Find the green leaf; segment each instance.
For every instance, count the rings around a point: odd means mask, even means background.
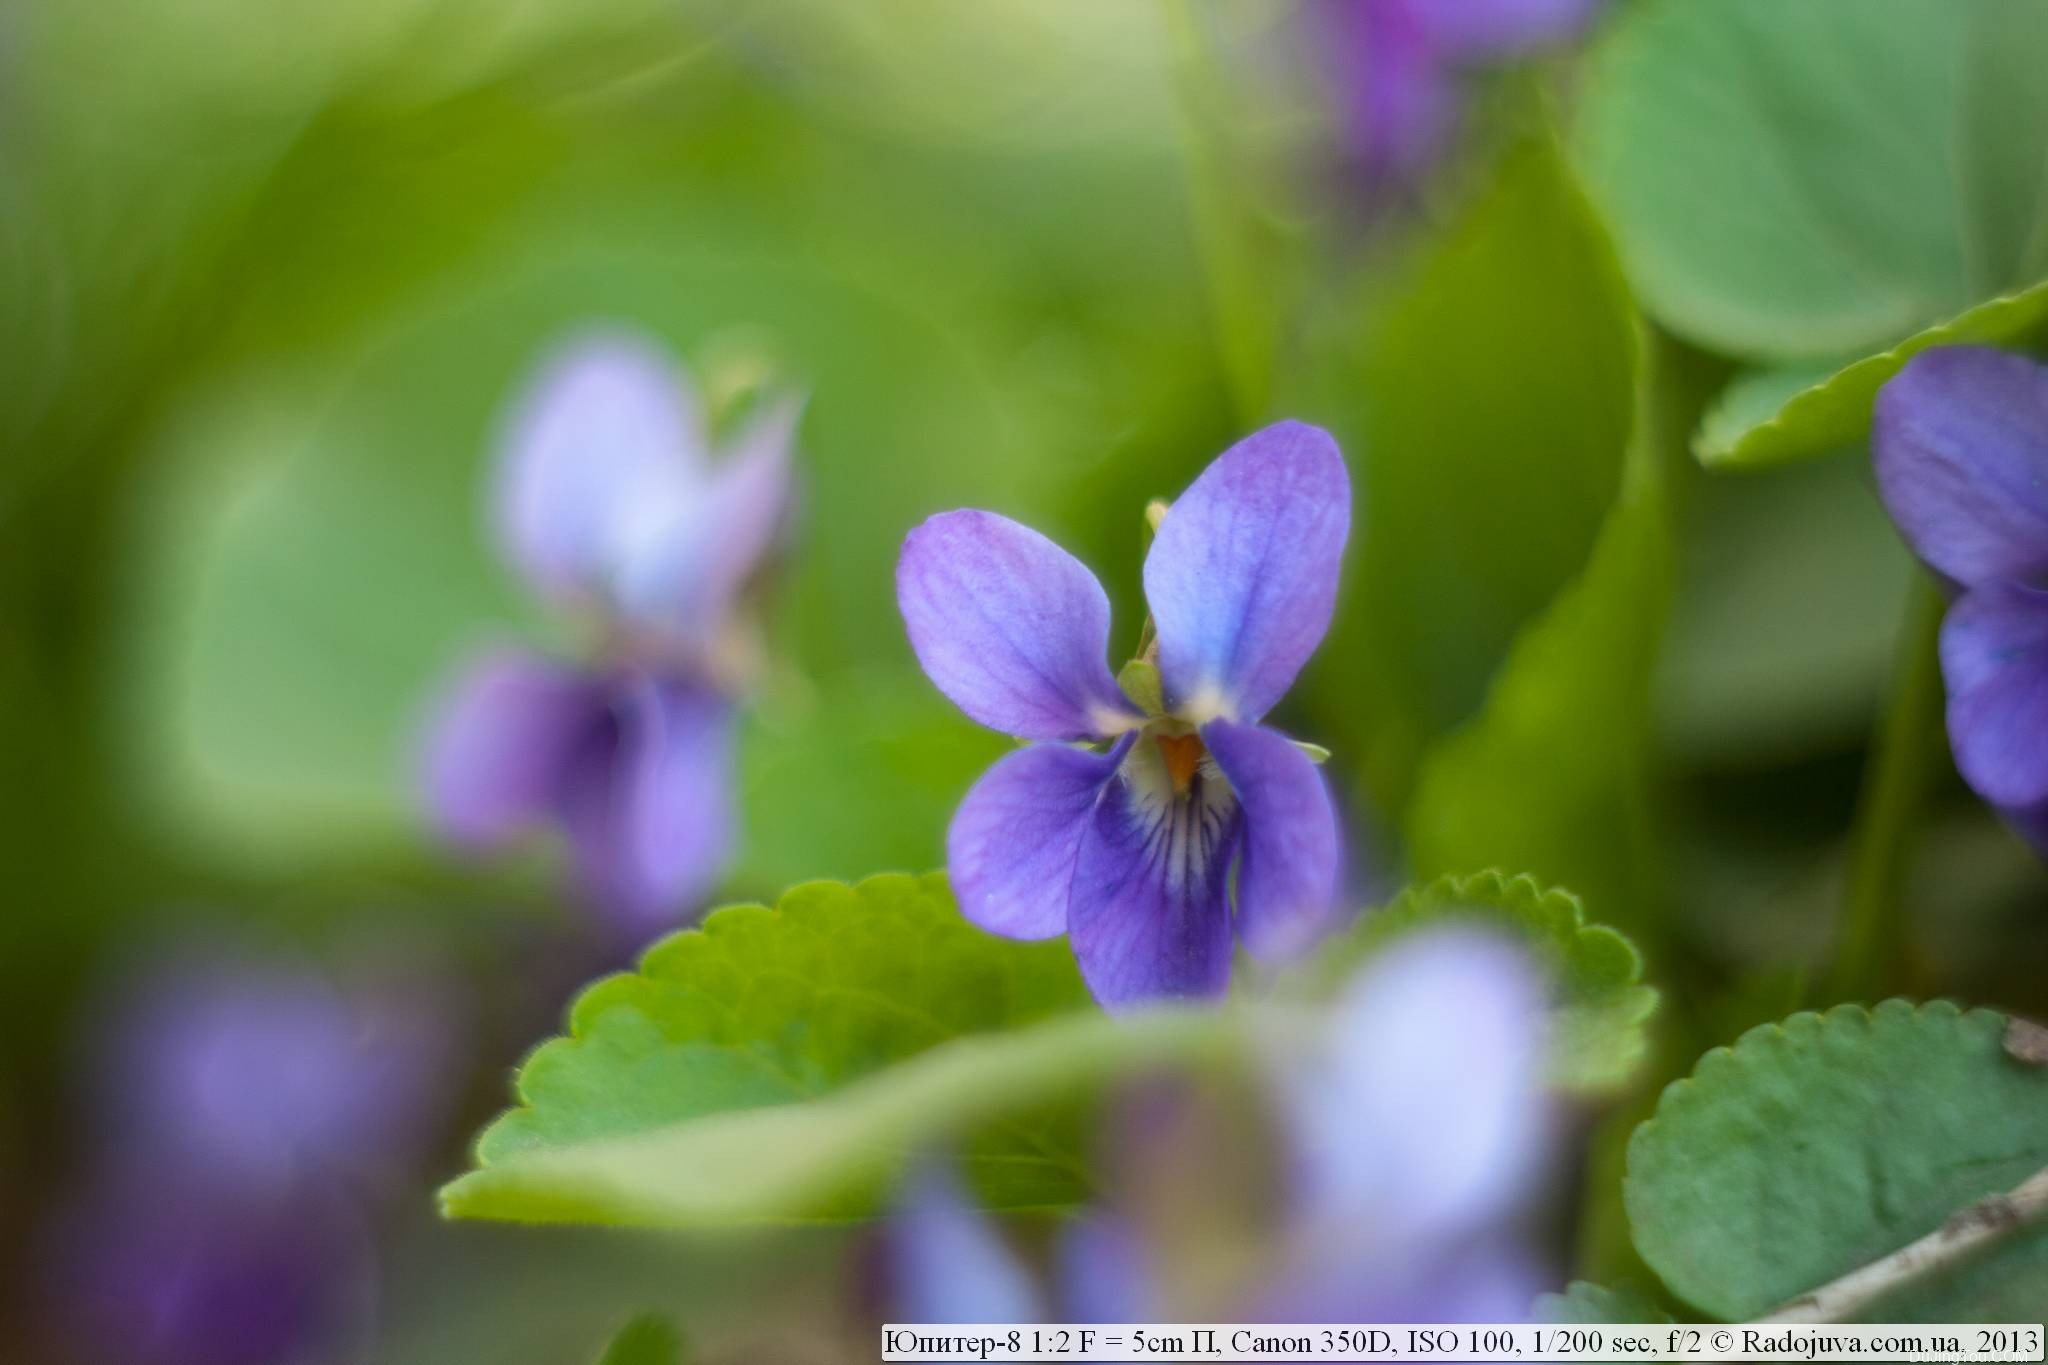
[[[1670,595],[1672,554],[1657,459],[1642,438],[1631,449],[1629,479],[1582,574],[1516,641],[1479,715],[1429,751],[1405,821],[1411,860],[1424,877],[1485,865],[1523,868],[1546,881],[1574,887],[1620,923],[1633,927],[1644,922],[1638,908],[1651,881],[1649,736],[1655,666]]]
[[[448,1207],[468,1213],[509,1207],[477,1195],[510,1184],[497,1171],[578,1144],[681,1127],[681,1145],[723,1152],[723,1164],[696,1157],[672,1173],[700,1204],[700,1220],[851,1211],[805,1203],[820,1192],[807,1181],[819,1164],[859,1167],[878,1153],[832,1147],[873,1138],[845,1113],[859,1102],[816,1103],[860,1079],[964,1035],[997,1033],[1070,1012],[1096,1017],[1065,941],[1023,943],[986,934],[962,918],[942,876],[877,876],[859,884],[811,883],[787,892],[776,907],[740,906],[716,911],[700,928],[672,935],[647,952],[637,972],[610,977],[587,989],[571,1010],[568,1036],[543,1045],[523,1064],[515,1085],[520,1104],[490,1125],[476,1145],[481,1174],[450,1189]],[[1038,1126],[1006,1132],[969,1158],[983,1162],[992,1203],[1055,1203],[1074,1194],[1074,1160],[1063,1133]],[[761,1134],[732,1149],[718,1144],[732,1133]]]
[[[1303,348],[1319,360],[1315,391],[1287,403],[1330,424],[1358,473],[1362,495],[1341,611],[1301,686],[1320,723],[1312,735],[1364,770],[1370,793],[1384,811],[1400,810],[1429,743],[1472,716],[1517,636],[1582,570],[1619,491],[1631,420],[1635,341],[1632,309],[1612,247],[1552,141],[1538,134],[1512,146],[1484,187],[1445,227],[1332,301],[1325,332]]]
[[[1530,944],[1555,975],[1557,997],[1552,1026],[1551,1076],[1558,1085],[1579,1090],[1602,1090],[1625,1082],[1643,1057],[1647,1044],[1646,1023],[1658,1004],[1657,991],[1641,983],[1642,959],[1632,942],[1611,928],[1587,923],[1582,903],[1568,891],[1546,888],[1534,878],[1490,871],[1468,876],[1448,876],[1402,893],[1385,907],[1367,913],[1349,937],[1329,950],[1326,971],[1343,970],[1396,936],[1459,917],[1505,927]]]
[[[649,1313],[634,1319],[623,1328],[607,1348],[597,1365],[684,1365],[684,1345],[682,1337],[668,1320],[658,1314]]]
[[[1944,345],[2036,343],[2048,337],[2048,283],[2041,283],[1978,305],[1938,325],[1922,330],[1891,348],[1840,367],[1801,366],[1752,371],[1733,382],[1705,418],[1695,442],[1696,455],[1709,466],[1758,467],[1830,452],[1859,440],[1868,432],[1876,391],[1919,351]]]
[[[1674,331],[1709,347],[1762,360],[1817,360],[1871,351],[2048,275],[2048,233],[2039,228],[2048,156],[2048,103],[2038,69],[2048,18],[2040,6],[1913,0],[1839,7],[1764,0],[1652,0],[1618,17],[1592,68],[1582,119],[1584,161],[1645,306]]]
[[[1724,1321],[1746,1320],[1879,1259],[1939,1227],[1953,1214],[1981,1198],[2010,1189],[2048,1163],[2048,1072],[2009,1058],[2002,1043],[2007,1018],[1988,1011],[1892,1000],[1875,1007],[1845,1006],[1753,1029],[1732,1046],[1707,1053],[1691,1076],[1667,1088],[1654,1115],[1631,1138],[1625,1196],[1637,1248],[1675,1296]],[[2042,1242],[2035,1236],[1999,1247],[1946,1289],[1995,1292],[2015,1274],[2030,1278],[2033,1306],[2045,1297]],[[1967,1299],[1942,1297],[1943,1284],[1916,1286],[1913,1317],[1878,1320],[1968,1321]]]
[[[2010,345],[2048,337],[2048,84],[2039,79],[2039,54],[2048,48],[2048,10],[2036,5],[1904,0],[1842,8],[1745,0],[1706,5],[1660,0],[1636,6],[1616,23],[1595,64],[1582,119],[1584,161],[1644,305],[1673,331],[1703,345],[1763,363],[1733,383],[1695,437],[1696,454],[1709,465],[1754,466],[1821,454],[1861,439],[1876,390],[1919,349],[1963,342]]]
[[[1582,1281],[1575,1281],[1561,1294],[1547,1294],[1538,1299],[1533,1318],[1542,1323],[1564,1325],[1667,1323],[1675,1320],[1644,1293],[1628,1287],[1608,1288]]]

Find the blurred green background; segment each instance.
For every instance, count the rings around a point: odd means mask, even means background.
[[[1578,74],[1556,65],[1489,83],[1456,163],[1401,222],[1362,215],[1318,152],[1328,139],[1297,15],[1281,3],[1197,7],[1194,42],[1150,4],[645,0],[379,0],[313,9],[240,0],[17,0],[0,17],[0,830],[0,1208],[7,1359],[75,1359],[38,1283],[41,1228],[85,1177],[80,1045],[114,966],[184,933],[234,932],[324,957],[342,938],[431,943],[478,1014],[437,1158],[383,1214],[381,1282],[364,1357],[401,1362],[584,1360],[634,1310],[668,1306],[730,1358],[828,1359],[857,1295],[832,1233],[702,1243],[437,1225],[428,1195],[575,981],[535,980],[528,948],[576,925],[552,849],[482,868],[448,860],[423,830],[410,767],[423,701],[467,645],[499,635],[554,638],[490,549],[480,495],[496,423],[532,360],[566,329],[604,318],[638,324],[701,368],[766,355],[808,389],[802,531],[769,617],[772,665],[741,736],[745,837],[723,899],[769,898],[794,881],[936,867],[953,802],[1004,742],[965,723],[921,677],[900,632],[890,582],[900,536],[933,510],[986,505],[1043,529],[1096,569],[1115,602],[1117,647],[1136,643],[1142,511],[1269,414],[1327,423],[1353,463],[1360,510],[1337,628],[1278,719],[1324,745],[1354,826],[1359,899],[1414,872],[1503,864],[1570,886],[1646,948],[1676,1061],[1805,1001],[1832,934],[1844,840],[1911,573],[1857,455],[1737,478],[1700,472],[1685,437],[1730,366],[1638,323],[1616,254],[1568,151]],[[2048,880],[1945,773],[1911,892],[1913,981],[1983,1003],[2041,1009]],[[761,1298],[778,1303],[777,1346],[759,1344]],[[1581,1258],[1605,1254],[1595,1208]]]

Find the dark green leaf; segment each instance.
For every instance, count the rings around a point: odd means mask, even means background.
[[[2012,1188],[2048,1163],[2048,1071],[2016,1062],[2003,1048],[2004,1015],[1895,1000],[1875,1007],[1846,1006],[1753,1029],[1732,1047],[1708,1052],[1690,1078],[1674,1083],[1631,1141],[1625,1195],[1637,1249],[1675,1295],[1728,1322],[1755,1317],[1913,1242],[1974,1201]],[[1914,1316],[1880,1320],[1968,1321],[1972,1302],[2016,1303],[2014,1284],[2032,1284],[2032,1304],[2043,1302],[2042,1241],[2034,1237],[2003,1245],[1954,1282],[1921,1286],[1910,1300]],[[1978,1301],[1960,1294],[2001,1292],[2008,1297]]]

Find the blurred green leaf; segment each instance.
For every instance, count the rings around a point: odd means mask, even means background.
[[[729,907],[649,950],[637,972],[600,981],[575,1003],[566,1036],[532,1054],[516,1080],[520,1104],[493,1123],[477,1141],[477,1170],[444,1191],[444,1208],[458,1216],[664,1223],[705,1223],[855,1216],[869,1207],[880,1182],[921,1144],[957,1134],[963,1125],[1072,1082],[1076,1070],[1109,1069],[1152,1054],[1190,1027],[1174,1015],[1125,1035],[1093,1008],[1064,941],[1022,943],[988,935],[962,919],[941,875],[874,877],[856,887],[820,882],[792,889],[775,908]],[[1082,1193],[1079,1157],[1058,1121],[1014,1121],[971,1138],[962,1161],[995,1206],[1067,1203]]]
[[[1646,923],[1642,897],[1650,881],[1650,728],[1653,678],[1670,594],[1672,552],[1656,455],[1640,440],[1631,459],[1628,481],[1581,577],[1516,641],[1479,715],[1428,753],[1405,822],[1410,856],[1420,876],[1479,866],[1522,867],[1551,883],[1572,886],[1626,927]]]
[[[1675,1295],[1723,1321],[1752,1318],[1913,1242],[1980,1198],[2005,1192],[2048,1164],[2048,1071],[2014,1060],[2002,1045],[2008,1018],[1989,1011],[1890,1000],[1872,1009],[1850,1004],[1754,1029],[1729,1048],[1708,1052],[1691,1076],[1666,1090],[1654,1116],[1631,1138],[1625,1196],[1638,1250]],[[2022,1237],[1987,1254],[1991,1259],[2022,1258],[2002,1271],[1982,1263],[1948,1287],[1984,1291],[1998,1276],[2010,1295],[2015,1272],[2032,1285],[2027,1303],[2038,1306],[2047,1287],[2041,1237]],[[1915,1288],[1915,1317],[1877,1317],[1879,1321],[1972,1321],[1973,1299],[1941,1297],[1931,1285]]]
[[[2048,15],[2037,5],[1910,0],[1843,7],[1737,0],[1705,5],[1652,0],[1620,15],[1594,63],[1583,114],[1585,165],[1608,210],[1634,282],[1648,307],[1674,331],[1711,347],[1762,360],[1824,359],[1876,349],[2048,274],[2048,234],[2038,227],[2048,165],[2048,97],[2038,76]]]
[[[1679,578],[1658,685],[1659,749],[1676,768],[1750,770],[1762,765],[1851,750],[1864,741],[1896,649],[1894,642],[1917,569],[1874,491],[1867,459],[1845,458],[1760,470],[1745,480],[1693,476],[1685,497]]]
[[[1642,983],[1642,958],[1632,942],[1611,928],[1587,922],[1582,902],[1568,891],[1545,887],[1536,878],[1491,871],[1467,876],[1447,876],[1400,894],[1384,908],[1368,912],[1318,969],[1319,973],[1345,967],[1397,936],[1446,921],[1464,920],[1507,929],[1533,949],[1554,978],[1556,995],[1552,1029],[1550,1073],[1555,1084],[1577,1090],[1607,1090],[1626,1082],[1643,1058],[1647,1045],[1646,1023],[1658,1005],[1658,992]]]
[[[1735,380],[1704,419],[1694,445],[1699,458],[1709,465],[1733,468],[1764,466],[1829,452],[1861,439],[1869,430],[1873,402],[1879,388],[1919,351],[1944,345],[2032,343],[2048,337],[2048,283],[2041,283],[1978,305],[1942,323],[1918,332],[1888,349],[1837,368],[1804,366],[1753,371]]]
[[[2048,336],[2048,84],[2038,79],[2041,54],[2048,49],[2048,9],[2030,4],[1903,0],[1843,9],[1755,0],[1702,5],[1651,0],[1618,19],[1594,66],[1582,121],[1584,160],[1645,306],[1677,334],[1765,366],[1733,383],[1695,437],[1698,456],[1711,465],[1753,466],[1820,454],[1861,438],[1877,388],[1918,349],[1960,342],[2007,344]]]
[[[1365,773],[1369,790],[1383,810],[1398,810],[1409,794],[1422,753],[1433,739],[1470,716],[1516,636],[1580,571],[1618,490],[1631,419],[1635,339],[1627,294],[1610,245],[1550,139],[1541,133],[1512,147],[1487,186],[1455,220],[1417,246],[1402,270],[1368,278],[1369,298],[1347,296],[1349,313],[1335,322],[1321,397],[1360,477],[1351,575],[1329,642],[1302,682],[1326,723],[1314,733]]]
[[[1546,1294],[1538,1300],[1533,1316],[1537,1321],[1548,1324],[1577,1325],[1668,1323],[1674,1320],[1643,1293],[1627,1287],[1609,1288],[1582,1281],[1574,1281],[1562,1294]]]
[[[684,1344],[681,1336],[667,1319],[658,1314],[647,1314],[630,1321],[612,1341],[597,1365],[684,1365]]]

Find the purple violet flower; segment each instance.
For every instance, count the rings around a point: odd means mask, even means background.
[[[1875,406],[1872,446],[1879,493],[1891,517],[1915,555],[1957,592],[1942,625],[1940,652],[1947,690],[1947,726],[1957,767],[1970,786],[2043,853],[2048,855],[2048,368],[2015,353],[1961,346],[1923,351],[1881,388]]]
[[[1510,1322],[1522,1320],[1545,1284],[1520,1227],[1543,1168],[1552,1128],[1540,1070],[1545,1049],[1544,994],[1536,967],[1518,946],[1478,928],[1446,927],[1414,935],[1389,947],[1363,968],[1337,1004],[1318,1046],[1279,1057],[1277,1104],[1291,1157],[1283,1224],[1245,1278],[1190,1302],[1159,1281],[1161,1263],[1143,1229],[1115,1211],[1096,1211],[1070,1225],[1060,1240],[1053,1320],[1081,1323],[1144,1322],[1181,1312],[1224,1320],[1280,1322]],[[886,1241],[897,1319],[963,1323],[1033,1320],[1044,1298],[989,1221],[967,1203],[956,1182],[927,1173],[911,1183]]]
[[[994,933],[1033,940],[1067,932],[1084,978],[1099,1001],[1113,1008],[1164,996],[1217,996],[1228,986],[1233,933],[1257,957],[1294,954],[1324,929],[1335,906],[1340,850],[1336,814],[1314,763],[1287,737],[1260,724],[1322,639],[1331,617],[1350,514],[1348,474],[1333,439],[1319,428],[1287,421],[1248,436],[1214,461],[1165,515],[1143,569],[1155,630],[1159,705],[1148,712],[1108,672],[1109,600],[1086,567],[1037,532],[991,512],[964,510],[935,515],[906,538],[897,570],[897,596],[913,648],[931,681],[976,722],[1034,743],[1001,759],[969,790],[948,831],[950,873],[965,916]]]
[[[1314,0],[1312,19],[1339,108],[1338,128],[1345,152],[1371,188],[1413,186],[1446,153],[1461,121],[1465,82],[1475,69],[1502,64],[1573,39],[1587,24],[1603,0]]]
[[[425,786],[431,815],[448,840],[468,849],[494,849],[543,824],[565,833],[584,890],[632,940],[674,922],[718,877],[734,837],[731,759],[734,700],[752,669],[754,645],[744,599],[781,541],[792,498],[791,457],[800,405],[788,398],[768,401],[725,442],[717,457],[692,388],[655,343],[628,335],[603,333],[574,338],[545,363],[511,417],[501,447],[493,518],[507,560],[542,599],[596,616],[604,638],[596,660],[571,664],[520,648],[499,648],[473,660],[441,701],[425,751]]]
[[[375,1262],[367,1225],[371,1197],[411,1178],[446,1116],[456,1047],[443,982],[381,958],[359,962],[344,982],[300,961],[220,948],[192,948],[117,982],[87,1062],[97,1129],[88,1182],[58,1220],[50,1246],[51,1308],[65,1337],[89,1343],[91,1357],[161,1365],[244,1365],[355,1359],[372,1304]]]

